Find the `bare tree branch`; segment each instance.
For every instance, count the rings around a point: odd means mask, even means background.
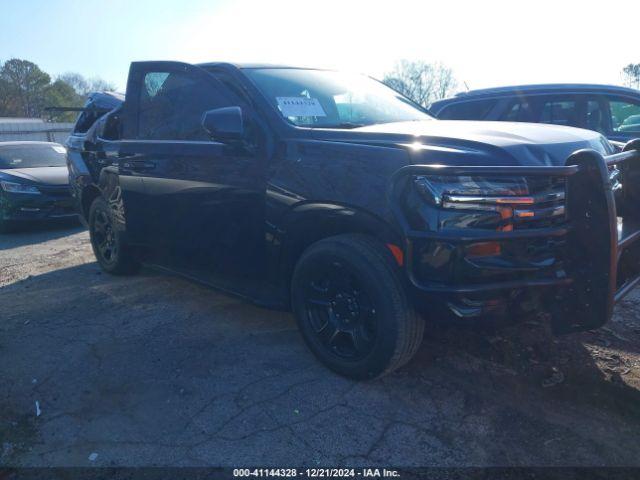
[[[622,69],[622,75],[623,81],[625,85],[633,88],[640,89],[640,63],[636,64],[629,64]]]
[[[440,63],[434,63],[432,64],[421,61],[402,60],[397,62],[393,70],[384,76],[383,82],[422,106],[427,107],[434,101],[445,97],[451,94],[455,88],[457,83],[451,69]]]

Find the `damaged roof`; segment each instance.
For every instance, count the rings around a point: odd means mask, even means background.
[[[111,110],[117,107],[123,103],[125,99],[125,94],[114,92],[93,92],[89,94],[85,106],[86,109],[91,107],[102,110]]]

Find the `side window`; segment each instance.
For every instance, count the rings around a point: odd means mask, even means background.
[[[147,98],[152,98],[156,96],[159,92],[162,86],[170,74],[167,72],[150,72],[145,75],[144,80],[144,89],[143,96]]]
[[[612,127],[615,132],[627,132],[640,133],[640,101],[634,101],[623,99],[614,99],[609,102],[610,106]]]
[[[601,133],[605,133],[607,129],[605,112],[602,104],[599,100],[591,99],[586,102],[586,123],[585,128],[596,131]]]
[[[147,72],[144,76],[138,101],[138,139],[153,140],[189,140],[194,141],[209,140],[208,136],[201,126],[201,118],[205,111],[230,105],[229,101],[225,98],[222,92],[218,91],[213,83],[194,75],[183,72]]]
[[[121,130],[120,115],[118,111],[112,112],[105,117],[104,117],[99,121],[101,122],[99,135],[103,138],[109,140],[116,140],[120,138],[121,134]]]
[[[100,115],[95,111],[83,111],[77,119],[74,129],[74,133],[86,133],[99,117]]]
[[[580,126],[577,104],[576,100],[570,99],[559,98],[557,99],[547,99],[542,102],[539,120],[540,123],[544,123],[568,126]]]
[[[521,99],[514,100],[499,120],[511,122],[533,122],[535,121],[532,109],[530,103],[526,98],[519,98]]]
[[[495,100],[481,100],[479,101],[471,101],[451,104],[443,109],[438,116],[440,119],[449,120],[447,119],[466,120],[483,120],[489,113],[495,104]]]

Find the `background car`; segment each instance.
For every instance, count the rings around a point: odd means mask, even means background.
[[[475,90],[458,94],[454,97],[434,102],[429,109],[432,114],[441,119],[508,121],[544,123],[571,126],[598,131],[613,141],[624,142],[640,136],[640,91],[630,88],[603,85],[557,84],[548,85],[528,85]]]
[[[68,170],[66,164],[66,148],[58,143],[44,142],[24,142],[0,142],[0,231],[5,231],[19,224],[61,219],[76,218],[69,189]]]
[[[618,130],[622,132],[629,131],[640,132],[640,115],[633,115],[628,117],[623,121]]]

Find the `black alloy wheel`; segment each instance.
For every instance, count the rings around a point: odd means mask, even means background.
[[[315,270],[307,281],[306,304],[306,314],[315,333],[325,349],[344,359],[359,360],[370,354],[374,346],[377,334],[376,315],[375,305],[353,271],[340,260],[336,260]]]
[[[131,248],[124,240],[121,232],[116,229],[113,213],[108,204],[102,197],[98,197],[93,202],[90,209],[89,218],[89,230],[92,247],[97,260],[103,270],[109,273],[119,275],[123,275],[135,273],[139,269],[140,265],[131,253]]]
[[[95,215],[92,232],[93,241],[100,257],[102,261],[108,264],[117,262],[118,250],[118,243],[116,240],[115,233],[110,218],[104,210],[98,210]]]
[[[402,366],[415,354],[422,340],[424,329],[424,321],[416,312],[408,300],[400,269],[391,253],[384,244],[369,236],[354,234],[348,234],[323,239],[309,246],[298,261],[294,270],[291,287],[292,308],[303,337],[310,349],[326,366],[340,374],[355,379],[369,379],[379,377]]]

